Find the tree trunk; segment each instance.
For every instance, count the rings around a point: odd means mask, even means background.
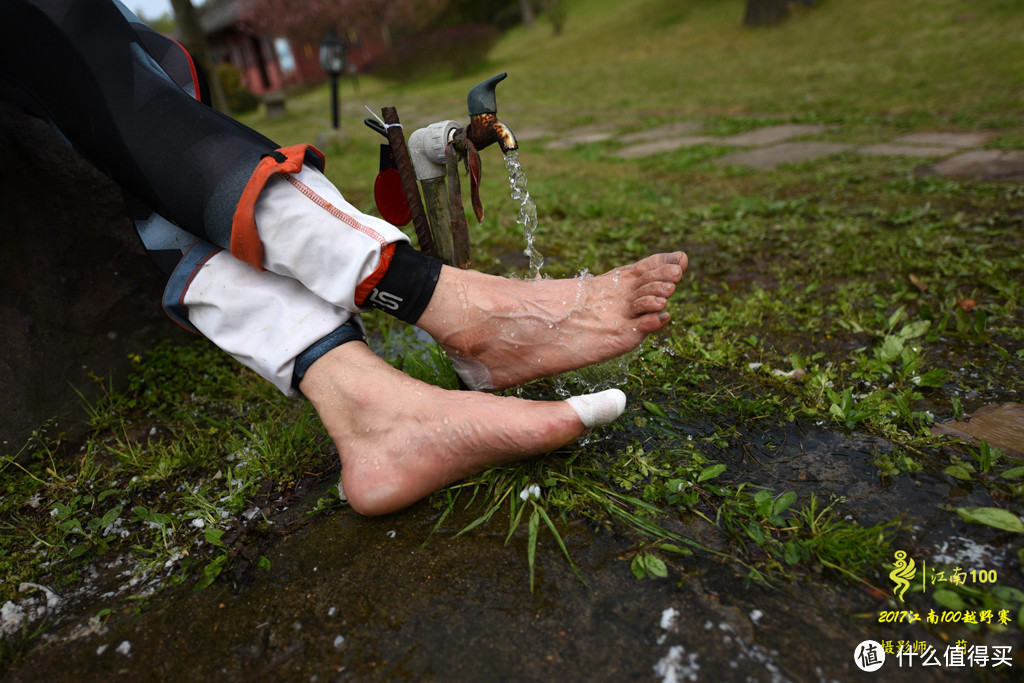
[[[181,32],[183,45],[206,74],[209,84],[212,103],[213,107],[219,111],[230,114],[230,107],[210,54],[207,39],[201,27],[198,15],[190,0],[171,0],[177,25]]]
[[[744,22],[748,26],[760,26],[777,24],[786,18],[789,13],[789,0],[747,0],[746,12]]]
[[[564,27],[567,13],[564,0],[544,0],[541,6],[543,11],[548,17],[552,24],[554,35],[558,36],[562,34]]]
[[[532,5],[530,0],[519,0],[520,11],[521,11],[523,25],[528,28],[532,26],[534,22],[534,15]]]

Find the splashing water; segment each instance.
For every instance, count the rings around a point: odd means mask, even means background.
[[[551,380],[555,393],[563,398],[579,393],[600,391],[611,388],[622,387],[628,384],[630,366],[643,352],[644,345],[642,343],[638,348],[617,357],[596,364],[560,374]]]
[[[514,149],[505,154],[505,163],[509,176],[512,198],[520,201],[521,207],[517,222],[524,226],[524,235],[526,242],[524,253],[529,259],[529,270],[528,279],[538,278],[544,261],[542,254],[535,248],[535,233],[538,224],[536,206],[527,189],[527,180],[518,157],[518,150]]]
[[[624,385],[628,381],[629,365],[641,352],[642,345],[635,350],[618,357],[584,368],[564,373],[552,379],[554,391],[563,398],[581,392],[593,392]],[[519,159],[517,150],[510,150],[505,156],[505,163],[509,176],[512,198],[521,202],[521,208],[517,222],[523,225],[526,247],[523,253],[529,257],[529,272],[526,279],[536,279],[540,277],[540,270],[544,262],[543,255],[535,248],[535,234],[538,224],[536,206],[527,189],[527,180]],[[584,269],[576,275],[580,282],[577,297],[581,296],[583,283],[594,276]],[[516,395],[523,396],[523,387],[516,389]],[[602,437],[587,437],[582,444]]]

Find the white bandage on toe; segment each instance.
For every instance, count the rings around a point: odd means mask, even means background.
[[[626,396],[620,389],[611,389],[591,394],[570,397],[567,402],[575,410],[585,427],[590,428],[606,425],[619,417],[624,411],[626,404]]]

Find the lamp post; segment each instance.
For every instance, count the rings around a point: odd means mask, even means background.
[[[322,42],[320,46],[319,59],[322,69],[330,76],[332,96],[332,123],[335,130],[339,129],[339,113],[338,78],[345,68],[346,57],[344,44],[338,36],[335,28]]]

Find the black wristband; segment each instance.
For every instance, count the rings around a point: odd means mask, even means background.
[[[401,242],[396,244],[392,259],[387,271],[367,298],[365,304],[411,324],[417,321],[431,299],[439,277],[442,265],[441,261],[420,252],[407,243]]]

